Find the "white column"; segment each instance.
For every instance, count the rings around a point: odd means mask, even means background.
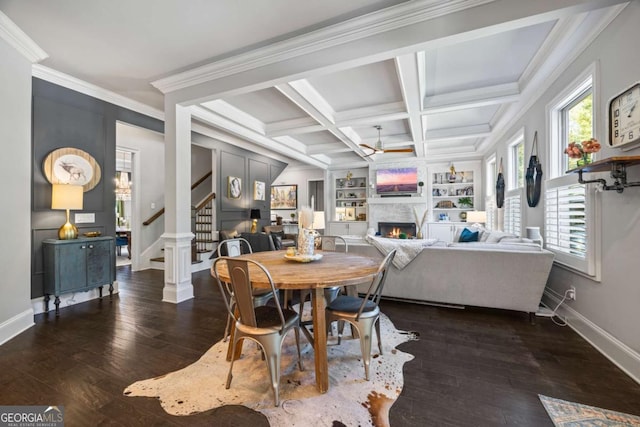
[[[165,282],[163,290],[163,302],[178,303],[193,298],[193,286],[191,282],[191,242],[194,236],[191,230],[191,193],[190,189],[191,163],[191,117],[188,108],[175,104],[169,95],[165,97],[165,231],[162,237],[165,243]]]

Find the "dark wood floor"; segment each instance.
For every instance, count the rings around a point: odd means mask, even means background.
[[[193,276],[195,299],[177,305],[162,303],[163,271],[151,270],[132,274],[129,267],[118,267],[120,294],[110,302],[108,297],[61,309],[59,318],[52,314],[36,316],[36,325],[0,347],[0,405],[64,405],[66,426],[128,425],[133,426],[169,425],[268,426],[261,414],[239,408],[224,408],[189,417],[176,417],[165,414],[156,399],[124,397],[121,391],[132,382],[179,369],[195,361],[222,336],[226,319],[222,302],[206,270]],[[405,387],[390,413],[391,426],[553,426],[538,398],[539,394],[635,414],[640,414],[640,387],[569,328],[561,328],[545,318],[538,318],[536,325],[530,325],[526,313],[472,308],[458,310],[387,301],[383,301],[382,308],[399,329],[416,331],[421,339],[403,344],[400,348],[416,357],[405,365]]]

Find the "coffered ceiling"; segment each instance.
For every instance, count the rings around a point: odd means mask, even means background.
[[[295,160],[328,169],[363,166],[376,162],[425,160],[432,161],[481,157],[504,132],[521,111],[578,55],[627,3],[613,0],[588,1],[574,0],[512,0],[316,1],[276,0],[268,2],[238,1],[135,1],[87,2],[60,0],[55,2],[0,0],[0,9],[48,54],[38,72],[45,76],[61,72],[158,109],[163,109],[163,93],[169,106],[174,102],[190,106],[198,128],[223,141],[270,151]],[[381,144],[384,149],[406,149],[410,152],[376,153],[362,146]]]

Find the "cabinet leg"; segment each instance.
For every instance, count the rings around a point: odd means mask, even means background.
[[[109,286],[110,299],[112,299],[113,293],[114,288],[112,282]]]
[[[49,306],[50,296],[49,294],[45,294],[44,297],[45,308],[45,312],[46,314],[49,310]]]
[[[104,288],[101,286],[99,286],[99,298],[102,299],[103,295],[102,289]]]
[[[59,310],[60,300],[58,295],[56,295],[55,298],[54,302],[55,306],[56,316],[59,316]]]

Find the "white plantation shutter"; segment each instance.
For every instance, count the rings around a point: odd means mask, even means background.
[[[556,261],[592,276],[596,275],[596,252],[593,248],[598,235],[594,229],[596,223],[595,219],[598,215],[595,209],[595,193],[585,185],[563,179],[557,179],[548,182],[545,191],[545,247],[556,254]]]
[[[585,219],[586,211],[585,186],[580,184],[575,184],[559,187],[551,188],[546,191],[547,203],[545,211],[546,227],[546,247],[584,259],[586,258],[586,247],[587,225]]]
[[[504,208],[505,208],[504,221],[504,231],[519,236],[521,235],[521,192],[517,190],[516,194],[505,197]]]
[[[485,228],[488,230],[493,230],[496,228],[497,218],[497,214],[495,196],[491,195],[485,199],[485,203],[486,219]]]

